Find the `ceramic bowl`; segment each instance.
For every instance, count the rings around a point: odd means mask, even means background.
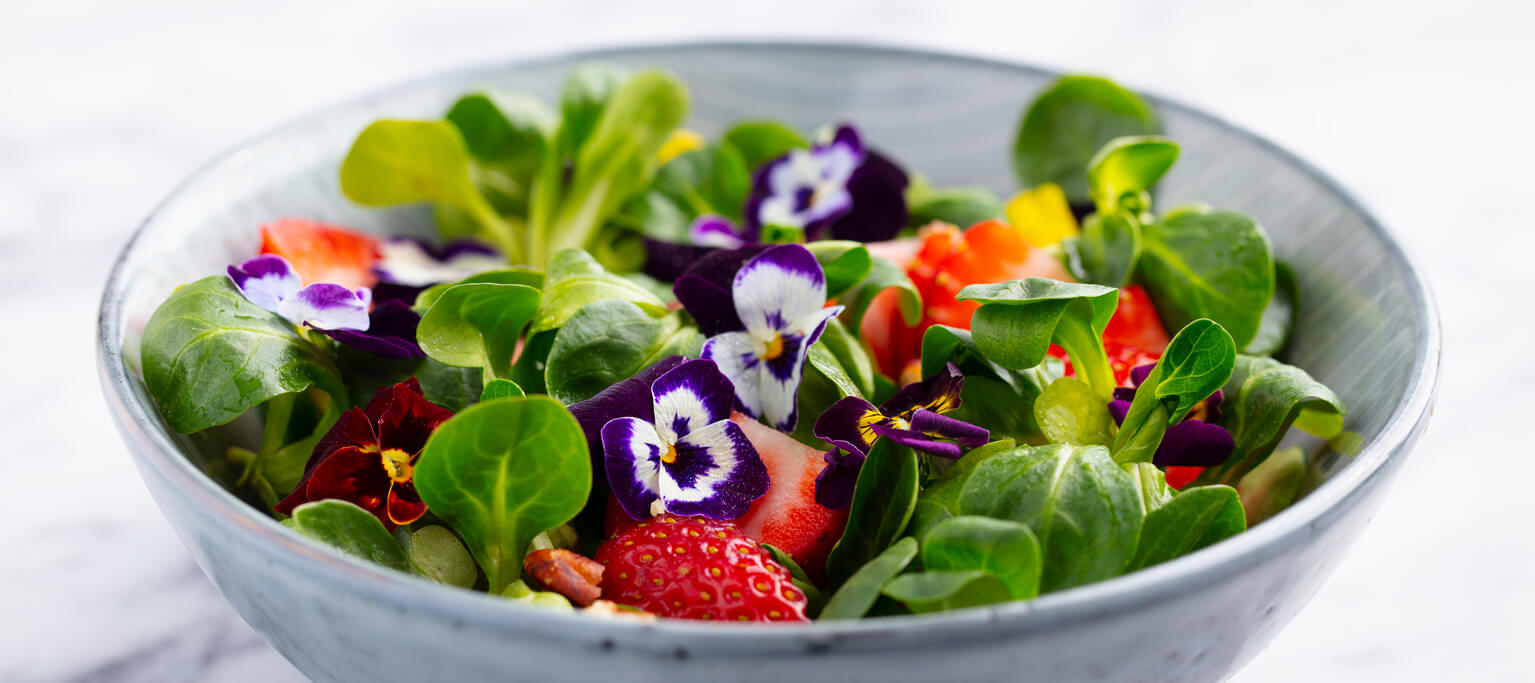
[[[198,171],[157,208],[126,246],[107,284],[100,313],[99,371],[108,402],[147,486],[201,568],[238,612],[301,671],[319,681],[793,681],[1202,681],[1223,679],[1251,659],[1305,604],[1360,532],[1425,425],[1437,379],[1440,327],[1422,275],[1383,227],[1338,185],[1305,162],[1250,133],[1177,103],[1151,98],[1184,156],[1159,189],[1164,207],[1195,199],[1258,216],[1299,278],[1303,296],[1291,360],[1336,390],[1351,409],[1347,427],[1363,436],[1363,448],[1351,457],[1333,454],[1317,461],[1324,481],[1293,507],[1242,535],[1147,571],[1022,602],[927,616],[794,626],[730,626],[674,621],[645,624],[549,612],[435,584],[351,559],[293,533],[230,493],[203,470],[247,424],[188,438],[168,431],[137,374],[137,339],[155,306],[174,288],[256,253],[259,223],[283,216],[315,217],[381,233],[420,233],[431,225],[424,208],[376,211],[352,205],[338,191],[337,167],[355,134],[373,118],[438,118],[457,94],[484,87],[532,92],[551,102],[572,65],[594,59],[670,69],[685,79],[694,100],[689,126],[709,135],[741,117],[776,117],[807,131],[832,121],[856,121],[868,138],[939,185],[982,185],[1006,196],[1017,187],[1009,169],[1010,144],[1022,108],[1056,73],[1018,65],[901,49],[819,44],[688,44],[591,52],[498,64],[432,77],[325,109],[233,150]]]

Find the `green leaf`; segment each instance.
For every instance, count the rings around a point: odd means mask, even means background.
[[[543,272],[524,267],[513,267],[505,269],[480,273],[454,283],[441,283],[427,288],[418,295],[412,307],[419,314],[424,314],[449,288],[461,284],[474,284],[478,283],[523,285],[537,289],[542,289],[544,282]]]
[[[723,135],[722,143],[738,150],[747,170],[754,170],[765,162],[787,154],[792,149],[809,147],[808,141],[796,131],[782,123],[770,120],[748,120],[736,124]]]
[[[455,413],[478,401],[483,393],[483,373],[479,369],[449,366],[429,358],[421,360],[415,369],[414,374],[421,386],[423,395],[431,402]]]
[[[1283,262],[1275,260],[1275,288],[1273,297],[1264,311],[1255,338],[1244,348],[1244,353],[1259,356],[1272,356],[1280,354],[1287,348],[1293,333],[1294,322],[1298,316],[1299,294],[1298,284],[1290,267]]]
[[[923,489],[919,495],[919,504],[924,502],[936,504],[950,512],[952,517],[958,515],[960,508],[960,496],[968,479],[979,466],[987,460],[999,454],[1015,450],[1017,446],[1013,439],[1000,439],[971,450],[938,476]]]
[[[1108,445],[1113,441],[1114,423],[1105,403],[1087,383],[1074,377],[1062,377],[1049,384],[1033,404],[1034,415],[1042,434],[1051,442],[1078,445]]]
[[[1108,362],[1102,339],[1103,333],[1118,304],[1118,290],[1097,285],[1063,282],[1045,278],[1032,277],[1003,283],[971,285],[961,290],[957,299],[981,302],[972,318],[971,331],[976,345],[988,359],[1016,372],[1030,369],[1044,362],[1050,343],[1058,344],[1065,349],[1076,370],[1100,396],[1107,397],[1117,384]]]
[[[1168,138],[1155,136],[1129,136],[1116,138],[1100,149],[1089,164],[1088,176],[1091,194],[1100,214],[1113,214],[1123,211],[1135,216],[1150,210],[1149,190],[1175,163],[1179,154],[1178,145]]]
[[[555,114],[536,98],[525,94],[494,94],[479,92],[467,94],[456,101],[444,117],[459,130],[470,154],[480,161],[493,163],[512,172],[520,182],[527,183],[538,164],[539,158],[549,144],[557,124]]]
[[[303,535],[334,547],[347,554],[401,571],[411,571],[403,551],[383,525],[373,514],[350,502],[332,499],[303,504],[293,510],[292,527]]]
[[[814,435],[814,420],[809,416],[818,416],[836,401],[849,396],[863,397],[861,390],[833,352],[825,345],[818,343],[810,348],[797,397],[798,414],[800,418],[790,436],[801,442],[816,448],[824,447],[824,442]]]
[[[966,571],[929,571],[899,576],[887,583],[882,590],[885,595],[901,602],[914,613],[924,614],[992,604],[1008,601],[1010,597],[1007,586],[997,577],[989,572],[976,570]]]
[[[1297,446],[1278,450],[1242,477],[1237,486],[1248,524],[1255,525],[1270,518],[1291,505],[1299,498],[1311,471],[1306,452]]]
[[[1126,463],[1122,465],[1134,481],[1143,512],[1147,515],[1160,508],[1173,498],[1176,493],[1168,484],[1164,472],[1153,464],[1148,462]]]
[[[418,573],[438,583],[472,589],[480,574],[473,558],[458,537],[446,528],[438,525],[429,525],[415,531],[404,528],[397,529],[394,535],[411,567]]]
[[[416,464],[415,485],[423,501],[464,539],[489,580],[490,592],[499,593],[520,575],[523,556],[534,536],[569,521],[583,508],[591,488],[592,474],[587,445],[580,425],[560,403],[544,395],[492,400],[472,406],[440,425],[427,442]]]
[[[867,278],[873,267],[872,258],[864,244],[850,241],[825,240],[810,243],[806,246],[816,258],[824,270],[828,297],[836,297],[862,282]]]
[[[1268,358],[1237,355],[1233,373],[1223,389],[1225,397],[1220,424],[1232,433],[1236,445],[1234,454],[1222,465],[1207,469],[1201,476],[1200,482],[1234,484],[1271,454],[1290,427],[1304,417],[1318,436],[1329,439],[1341,431],[1347,408],[1338,396],[1303,370]]]
[[[820,620],[840,620],[861,618],[873,608],[880,594],[881,587],[905,569],[918,554],[918,542],[910,537],[900,539],[861,567],[832,595],[819,615]]]
[[[846,527],[842,537],[830,552],[827,562],[828,586],[841,586],[859,568],[880,554],[900,537],[912,514],[919,488],[918,460],[914,451],[889,439],[879,439],[870,451],[856,482]]]
[[[511,379],[526,393],[533,394],[547,393],[545,378],[548,356],[557,335],[557,329],[534,333],[527,336],[522,350],[514,363]]]
[[[302,338],[291,323],[245,299],[226,277],[218,274],[178,288],[155,311],[145,327],[141,345],[141,364],[145,383],[169,426],[179,433],[192,433],[228,422],[272,398],[313,388],[329,393],[336,402],[345,402],[347,393],[331,358],[318,347]]]
[[[629,77],[628,72],[613,64],[604,62],[590,62],[578,65],[567,76],[560,95],[560,108],[559,149],[562,162],[571,159],[592,134],[609,102]]]
[[[1122,136],[1157,134],[1160,127],[1151,108],[1134,93],[1106,79],[1087,76],[1064,76],[1035,98],[1022,118],[1014,147],[1013,159],[1014,169],[1021,185],[1031,188],[1050,181],[1060,185],[1071,202],[1081,202],[1091,199],[1087,172],[1094,155],[1108,142]]]
[[[816,345],[823,346],[834,356],[861,396],[867,398],[873,396],[876,388],[875,383],[876,372],[872,361],[862,343],[836,318],[831,318]]]
[[[520,398],[527,394],[513,381],[502,378],[496,378],[486,381],[479,401],[487,401],[502,398]]]
[[[1135,272],[1142,248],[1141,225],[1137,219],[1126,214],[1095,214],[1087,218],[1078,237],[1065,243],[1076,276],[1083,281],[1114,287],[1122,287],[1128,284]]]
[[[1113,457],[1118,462],[1150,462],[1167,429],[1181,420],[1198,404],[1223,386],[1231,376],[1236,356],[1232,339],[1220,325],[1208,319],[1200,319],[1192,322],[1177,333],[1155,366],[1138,388],[1113,445]]]
[[[471,283],[456,285],[445,290],[422,317],[417,329],[417,342],[427,355],[447,365],[484,368],[488,377],[508,376],[512,368],[511,363],[523,330],[539,308],[540,292],[532,287],[514,284]]]
[[[1215,211],[1207,213],[1183,213],[1143,227],[1141,255],[1138,264],[1140,277],[1164,322],[1171,328],[1181,327],[1198,318],[1209,318],[1222,325],[1231,335],[1239,348],[1245,348],[1256,337],[1265,309],[1273,296],[1275,284],[1274,268],[1268,236],[1252,217],[1230,211]]]
[[[820,614],[826,603],[826,598],[821,592],[810,580],[807,575],[797,562],[789,555],[775,546],[765,543],[758,544],[770,554],[773,560],[790,571],[793,585],[799,589],[805,594],[807,600],[806,615],[813,619]]]
[[[742,207],[751,188],[751,175],[739,151],[728,145],[712,145],[683,153],[665,164],[657,172],[651,187],[684,211],[688,220],[707,213],[718,214],[739,222],[742,217]]]
[[[548,394],[568,405],[591,397],[617,382],[630,377],[664,357],[674,355],[696,357],[704,340],[696,327],[683,323],[680,312],[657,319],[631,302],[614,299],[606,299],[589,304],[582,308],[559,329],[549,352],[544,379]]]
[[[951,412],[950,416],[973,424],[986,425],[994,437],[1010,436],[1019,439],[1029,439],[1041,435],[1041,430],[1035,418],[1034,404],[1046,387],[1063,373],[1063,362],[1048,358],[1036,367],[1021,371],[1007,369],[987,359],[976,346],[971,331],[935,324],[923,335],[921,355],[924,377],[930,377],[948,362],[953,362],[965,377],[959,408]]]
[[[578,311],[591,303],[607,300],[618,300],[632,303],[642,308],[651,316],[661,316],[667,313],[666,304],[645,288],[618,275],[607,272],[587,253],[578,249],[569,249],[556,254],[550,263],[545,285],[543,302],[533,323],[531,332],[537,333],[562,327]]]
[[[1146,517],[1136,552],[1126,571],[1134,571],[1176,558],[1235,535],[1246,529],[1244,511],[1236,490],[1226,486],[1207,486],[1192,488],[1184,491]]]
[[[842,316],[849,330],[859,330],[865,313],[875,297],[887,290],[894,289],[897,293],[901,318],[909,326],[916,326],[921,320],[923,305],[921,296],[903,268],[886,259],[873,256],[868,275],[861,283],[845,292],[839,299],[847,307]]]
[[[498,593],[511,601],[554,611],[567,612],[574,611],[574,608],[566,597],[558,593],[547,591],[535,591],[521,578],[510,583]]]
[[[1043,556],[1040,592],[1050,592],[1109,578],[1120,574],[1134,551],[1144,513],[1131,475],[1110,459],[1107,450],[1099,446],[1080,447],[1063,444],[1053,444],[997,454],[981,463],[968,478],[959,499],[959,513],[1014,521],[1029,525],[1040,543]]]
[[[935,525],[922,539],[922,561],[926,571],[985,570],[1003,581],[1012,600],[1025,600],[1035,597],[1039,591],[1042,557],[1038,541],[1029,527],[1021,523],[976,516],[959,516]]]
[[[914,181],[907,187],[906,200],[908,208],[906,225],[913,227],[921,227],[936,220],[962,227],[966,227],[988,220],[1004,218],[1004,205],[1001,199],[989,190],[977,187],[933,188],[925,182]]]

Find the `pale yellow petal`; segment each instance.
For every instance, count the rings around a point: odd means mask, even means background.
[[[1062,189],[1054,183],[1045,183],[1031,190],[1022,191],[1009,200],[1005,208],[1006,219],[1015,229],[1019,230],[1027,241],[1035,247],[1047,247],[1077,234],[1078,226]]]
[[[657,152],[657,160],[659,164],[664,164],[680,155],[690,151],[703,148],[705,144],[705,140],[703,136],[691,130],[680,128],[672,132],[669,138]]]

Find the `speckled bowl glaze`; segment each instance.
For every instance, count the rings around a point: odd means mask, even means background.
[[[425,209],[374,211],[351,205],[338,191],[337,166],[357,131],[374,118],[436,118],[462,91],[489,87],[533,92],[552,102],[564,74],[577,62],[595,59],[671,69],[684,78],[694,95],[690,127],[711,135],[736,118],[775,116],[806,130],[839,120],[857,121],[870,140],[941,185],[983,185],[1005,195],[1016,187],[1008,167],[1012,136],[1022,107],[1055,73],[1023,66],[899,49],[815,44],[685,44],[594,52],[499,64],[437,76],[331,107],[235,149],[199,171],[165,200],[127,245],[107,284],[100,314],[99,370],[107,400],[149,489],[203,570],[241,615],[304,673],[319,681],[848,681],[1204,681],[1224,679],[1246,663],[1301,609],[1364,526],[1426,423],[1436,384],[1440,345],[1439,322],[1421,274],[1377,221],[1321,172],[1248,132],[1176,103],[1152,98],[1184,157],[1160,187],[1163,206],[1196,199],[1257,215],[1299,277],[1304,297],[1291,360],[1337,390],[1352,410],[1347,427],[1363,436],[1364,448],[1351,458],[1332,454],[1318,460],[1324,481],[1289,510],[1235,538],[1143,572],[1029,601],[927,616],[794,626],[738,626],[666,621],[644,624],[549,612],[435,584],[351,559],[292,533],[225,490],[202,466],[251,425],[241,423],[190,438],[169,432],[137,375],[137,339],[153,309],[176,285],[216,272],[257,250],[257,224],[281,216],[312,216],[381,233],[420,233],[431,226]]]

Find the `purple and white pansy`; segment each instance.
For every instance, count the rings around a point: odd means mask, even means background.
[[[500,252],[479,242],[471,240],[457,240],[438,248],[416,239],[396,237],[384,241],[379,244],[380,259],[374,269],[381,282],[409,287],[425,287],[439,283],[456,282],[476,274],[505,267],[506,259]]]
[[[689,230],[691,242],[697,246],[732,249],[747,245],[749,241],[731,220],[725,217],[714,214],[702,214],[692,221]]]
[[[234,285],[249,301],[265,309],[276,313],[296,325],[304,325],[321,330],[347,330],[368,331],[370,324],[368,313],[373,294],[369,288],[350,289],[333,283],[314,283],[304,286],[299,275],[285,259],[279,256],[268,254],[250,259],[237,266],[229,266],[227,272]]]
[[[629,517],[643,519],[664,513],[728,520],[740,517],[768,490],[769,478],[762,460],[739,426],[731,421],[733,386],[713,361],[691,359],[660,375],[649,387],[654,419],[619,417],[606,422],[601,431],[605,471],[614,496]]]
[[[1224,394],[1219,390],[1198,405],[1181,421],[1168,427],[1152,459],[1153,464],[1160,467],[1177,466],[1190,466],[1207,467],[1222,464],[1235,450],[1234,438],[1229,431],[1215,423],[1221,419]],[[1154,368],[1156,364],[1145,364],[1132,368],[1130,375],[1134,388],[1119,387],[1115,389],[1113,399],[1107,407],[1116,424],[1122,424],[1138,389]]]
[[[850,124],[836,127],[829,140],[808,149],[795,149],[762,165],[754,175],[752,189],[744,209],[745,220],[739,235],[750,241],[760,233],[763,225],[801,229],[810,240],[830,237],[868,242],[890,239],[903,227],[907,213],[904,194],[908,179],[904,171],[884,157],[866,148],[856,130]]]
[[[809,349],[821,335],[828,321],[843,310],[842,306],[826,307],[826,285],[823,269],[808,249],[796,243],[769,247],[745,262],[733,277],[730,294],[735,319],[740,323],[736,329],[716,333],[703,344],[701,356],[717,363],[721,372],[733,383],[736,400],[745,413],[785,432],[793,429],[797,421],[797,395]],[[720,320],[725,316],[689,309],[696,317]],[[687,306],[690,299],[679,294],[679,299]]]

